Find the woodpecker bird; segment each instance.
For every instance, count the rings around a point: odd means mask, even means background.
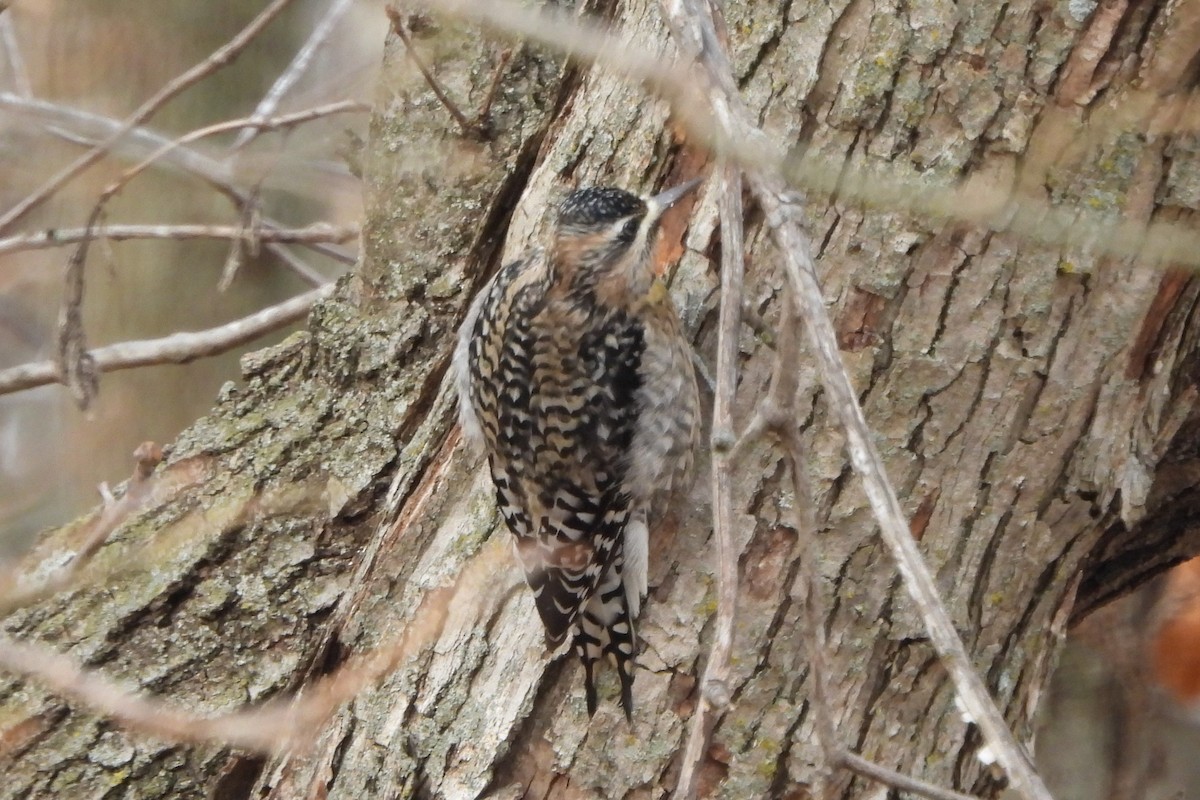
[[[467,437],[483,443],[500,506],[552,649],[573,633],[573,646],[584,665],[588,714],[596,711],[595,664],[605,654],[616,661],[625,715],[632,717],[632,669],[636,643],[633,621],[648,590],[648,516],[688,475],[699,430],[699,397],[690,348],[664,283],[655,273],[652,254],[662,213],[699,183],[699,178],[645,199],[616,188],[589,188],[571,192],[557,209],[547,247],[533,249],[503,268],[476,297],[459,332],[454,361],[460,400],[460,421]]]

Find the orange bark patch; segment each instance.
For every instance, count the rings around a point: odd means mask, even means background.
[[[837,336],[839,347],[844,350],[855,351],[877,344],[881,341],[880,329],[883,312],[886,305],[886,298],[855,287],[836,324]]]
[[[1152,375],[1154,362],[1167,318],[1191,280],[1191,271],[1179,269],[1170,269],[1162,277],[1158,291],[1145,316],[1130,353],[1126,371],[1126,378],[1143,381]]]

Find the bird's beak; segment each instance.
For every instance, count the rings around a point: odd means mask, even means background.
[[[653,210],[656,217],[672,206],[688,193],[703,182],[703,177],[697,177],[662,192],[647,199],[647,205]]]

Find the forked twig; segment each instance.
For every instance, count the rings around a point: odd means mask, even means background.
[[[87,408],[98,390],[98,375],[94,363],[94,355],[88,352],[82,321],[84,266],[93,237],[84,237],[69,260],[65,278],[58,334],[58,372],[63,382],[70,390],[81,408]],[[109,201],[130,181],[171,150],[208,136],[252,126],[262,129],[287,128],[330,115],[366,110],[363,104],[351,101],[342,101],[265,120],[240,119],[211,125],[193,131],[168,143],[125,171],[101,193],[88,219],[87,229],[97,226]],[[253,204],[247,204],[246,209],[253,208]]]
[[[420,73],[440,104],[447,110],[458,125],[462,133],[467,134],[473,132],[473,124],[447,95],[441,85],[412,45],[412,41],[402,14],[394,7],[389,5],[386,10],[392,29],[404,45],[406,55]]]
[[[408,58],[418,70],[438,101],[454,119],[462,135],[477,138],[487,138],[490,130],[489,114],[502,78],[504,70],[511,57],[511,51],[506,49],[500,55],[482,105],[473,119],[469,119],[448,95],[437,78],[414,47],[408,27],[403,15],[395,6],[387,5],[386,10],[392,29],[403,44]]]
[[[120,129],[121,122],[102,115],[34,98],[23,98],[8,92],[0,92],[0,108],[38,118],[52,132],[71,141],[84,140],[89,147]],[[175,167],[202,180],[228,199],[240,212],[250,203],[250,194],[233,183],[233,171],[229,165],[185,146],[175,146],[160,158]],[[318,286],[325,282],[325,277],[294,255],[281,243],[269,242],[266,248],[303,280],[313,286]],[[148,128],[138,126],[130,130],[124,142],[137,152],[152,152],[163,148],[176,140]],[[345,265],[353,265],[356,257],[331,243],[316,242],[307,244],[308,248]],[[285,229],[289,227],[269,217],[259,220],[263,229]]]

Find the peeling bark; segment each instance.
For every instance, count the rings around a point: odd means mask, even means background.
[[[477,286],[537,235],[541,213],[567,185],[603,182],[643,189],[700,158],[677,137],[664,106],[603,72],[566,64],[534,47],[519,47],[504,72],[488,140],[464,139],[392,41],[366,156],[370,190],[364,262],[312,316],[308,332],[243,360],[244,382],[225,388],[212,412],[179,438],[157,477],[163,494],[101,550],[88,570],[99,579],[4,619],[4,631],[55,646],[109,675],[203,712],[221,712],[298,687],[410,626],[423,591],[446,583],[495,536],[503,538],[479,457],[459,444],[446,368],[454,330]],[[1019,736],[1027,739],[1067,618],[1078,618],[1195,551],[1200,526],[1197,286],[1185,275],[1067,247],[1031,245],[1014,236],[813,195],[807,217],[845,359],[892,477],[967,647]],[[654,534],[633,727],[608,698],[589,723],[577,664],[545,655],[539,626],[515,566],[506,561],[474,614],[455,604],[435,644],[339,713],[308,748],[277,759],[148,741],[20,682],[0,681],[3,797],[660,797],[672,787],[716,600],[705,482],[701,482]],[[1200,151],[1194,133],[1153,132],[1120,114],[1154,91],[1166,103],[1194,80],[1196,4],[871,2],[847,0],[827,4],[729,2],[727,12],[738,84],[772,135],[834,165],[880,166],[941,185],[965,178],[1026,198],[1152,219],[1189,219],[1200,206]],[[818,573],[827,599],[832,711],[841,746],[926,780],[987,796],[1000,785],[975,759],[980,737],[954,711],[953,694],[897,581],[810,365],[801,363],[799,416],[822,528]],[[701,784],[713,797],[801,797],[821,755],[814,743],[789,487],[780,453],[765,440],[750,447],[734,477],[743,590],[732,665],[734,703],[718,722]],[[715,347],[716,198],[695,206],[672,289],[704,361]],[[421,39],[448,94],[468,108],[486,95],[499,45],[449,24]],[[750,208],[745,296],[768,330],[777,322],[781,283],[768,235]],[[745,330],[736,419],[745,421],[769,379],[770,339]],[[656,4],[635,1],[593,10],[671,54]],[[49,565],[72,545],[72,527],[46,536],[33,558]],[[866,781],[841,776],[843,797],[871,796]]]

